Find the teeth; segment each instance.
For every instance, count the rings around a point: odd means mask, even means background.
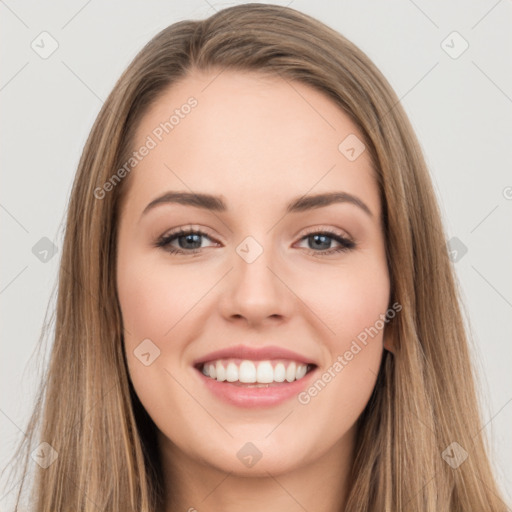
[[[254,383],[268,384],[274,382],[291,382],[303,378],[306,374],[308,369],[308,365],[294,362],[278,362],[275,366],[269,361],[259,361],[243,360],[238,364],[233,361],[227,361],[221,362],[220,360],[215,362],[210,362],[203,365],[202,372],[203,374],[220,382],[227,381],[227,382]],[[287,368],[284,364],[288,364]]]
[[[252,361],[244,360],[240,365],[238,371],[238,380],[243,383],[252,383],[256,382],[256,367]]]
[[[275,366],[274,371],[274,381],[277,382],[283,382],[285,379],[286,375],[286,371],[285,367],[283,363],[279,363]]]
[[[296,379],[298,380],[305,376],[305,375],[307,372],[307,367],[303,365],[299,365],[301,366],[297,367],[296,374]]]
[[[232,362],[228,364],[226,371],[226,380],[229,382],[233,382],[238,381],[238,367]]]
[[[291,382],[295,380],[296,376],[296,366],[294,362],[292,362],[288,367],[286,371],[286,380],[289,382]]]
[[[270,362],[264,361],[258,364],[256,379],[258,383],[269,383],[273,382],[274,378],[274,371]]]
[[[225,381],[226,379],[226,371],[222,363],[218,362],[217,361],[216,368],[216,379],[219,381]]]

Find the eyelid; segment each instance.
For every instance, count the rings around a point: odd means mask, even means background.
[[[201,226],[189,224],[183,226],[177,227],[167,231],[162,235],[157,238],[154,244],[155,247],[165,248],[165,246],[170,245],[170,239],[182,234],[197,234],[212,241],[215,244],[223,243],[218,240],[215,236],[211,235],[209,229]],[[177,251],[182,251],[185,253],[192,253],[195,251],[199,251],[206,248],[202,248],[198,249],[187,250],[177,249]]]
[[[307,228],[302,232],[300,231],[294,235],[294,239],[298,237],[301,239],[311,234],[316,234],[320,232],[331,232],[341,237],[349,240],[355,243],[357,242],[347,231],[327,225],[320,225],[318,226],[314,226]],[[157,239],[160,240],[167,238],[177,233],[190,231],[195,232],[200,232],[208,236],[212,240],[219,242],[218,238],[223,238],[212,235],[209,229],[205,227],[193,224],[188,224],[186,225],[174,228],[166,232]]]
[[[312,233],[324,232],[331,232],[336,234],[344,238],[350,239],[351,241],[355,241],[351,235],[345,230],[331,226],[327,225],[319,225],[308,228],[305,228],[305,230],[300,237],[306,236]]]
[[[314,255],[320,256],[334,254],[342,249],[347,250],[355,248],[358,244],[356,240],[344,230],[330,226],[324,225],[308,227],[299,234],[294,235],[295,244],[300,243],[312,235],[324,235],[334,240],[340,247],[337,249],[327,249],[323,251],[316,251],[312,249],[306,249],[306,251]],[[157,239],[153,246],[166,250],[171,253],[189,255],[197,254],[209,247],[204,247],[186,250],[186,249],[173,248],[173,250],[166,249],[167,246],[171,247],[171,239],[188,234],[195,234],[208,239],[215,244],[224,243],[218,241],[216,236],[212,236],[209,229],[198,225],[189,224],[187,225],[174,228],[166,232]]]
[[[159,239],[164,239],[182,232],[188,233],[189,232],[195,232],[199,233],[203,235],[207,235],[210,239],[216,241],[220,241],[218,235],[213,235],[211,230],[203,226],[198,225],[194,224],[189,224],[181,226],[169,230],[159,237]]]
[[[309,254],[314,257],[326,258],[350,251],[354,250],[359,246],[357,241],[345,231],[338,228],[323,226],[314,226],[301,233],[298,240],[295,244],[301,243],[306,240],[311,236],[318,235],[324,235],[333,240],[335,244],[338,244],[338,247],[318,251],[307,248],[302,248]]]

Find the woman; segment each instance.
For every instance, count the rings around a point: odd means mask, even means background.
[[[409,121],[385,78],[359,49],[327,26],[293,9],[270,5],[248,4],[226,9],[205,20],[177,22],[154,37],[128,67],[103,106],[82,155],[71,197],[60,273],[55,342],[45,387],[28,431],[44,462],[37,470],[33,510],[264,510],[367,511],[505,511],[486,456],[467,343],[440,217],[426,166]]]

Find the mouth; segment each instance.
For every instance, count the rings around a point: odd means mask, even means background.
[[[208,354],[199,359],[195,360],[192,364],[199,379],[211,395],[227,404],[241,408],[259,408],[276,406],[297,397],[312,380],[318,367],[315,362],[296,352],[277,346],[256,347],[247,345],[239,345],[224,348]]]
[[[286,359],[266,360],[255,361],[250,359],[230,358],[207,361],[207,362],[196,364],[194,367],[209,379],[221,383],[227,383],[237,386],[241,386],[249,388],[266,388],[289,384],[302,379],[316,368],[316,364]]]

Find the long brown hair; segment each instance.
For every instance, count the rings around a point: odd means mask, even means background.
[[[124,358],[122,321],[116,291],[116,244],[119,207],[127,179],[118,183],[100,199],[95,193],[121,168],[132,150],[135,128],[148,108],[164,91],[194,70],[220,72],[226,69],[274,74],[286,80],[303,82],[324,93],[350,117],[363,135],[374,166],[381,195],[392,299],[402,305],[402,311],[390,325],[395,350],[384,354],[375,390],[358,422],[358,436],[345,511],[497,512],[506,510],[494,480],[486,452],[471,360],[452,267],[448,256],[440,214],[421,149],[399,100],[382,74],[362,51],[330,27],[293,9],[274,5],[244,4],[223,10],[202,21],[178,21],[155,36],[139,53],[116,84],[100,112],[82,154],[69,203],[59,279],[54,342],[49,366],[25,442],[27,453],[42,441],[48,443],[59,456],[47,469],[38,468],[32,491],[35,511],[156,511],[161,505],[163,487],[158,454],[154,443],[155,427],[133,392]],[[449,464],[446,460],[467,452],[468,456],[460,465]],[[26,481],[30,462],[26,454],[24,472]]]

